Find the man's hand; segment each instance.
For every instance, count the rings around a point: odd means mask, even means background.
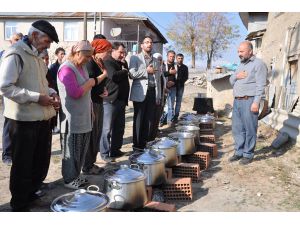
[[[51,96],[54,101],[53,104],[52,104],[55,110],[58,111],[61,106],[61,102],[60,98],[57,94],[53,93]]]
[[[237,73],[236,77],[238,80],[243,79],[247,77],[247,72],[246,71],[242,71],[238,73]]]
[[[166,84],[167,88],[169,88],[175,85],[175,82],[171,81],[168,81]]]
[[[155,72],[152,64],[150,64],[147,68],[147,73],[150,74],[154,74],[154,72]]]
[[[174,69],[170,69],[169,72],[170,75],[176,75],[177,71],[175,68]]]
[[[259,113],[259,104],[258,104],[254,102],[253,102],[251,106],[251,112],[257,113],[258,111]]]
[[[38,103],[39,104],[43,106],[46,106],[53,105],[55,101],[54,98],[49,96],[50,95],[40,94],[39,98]]]

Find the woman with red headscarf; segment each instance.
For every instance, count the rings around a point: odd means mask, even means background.
[[[105,84],[106,78],[101,82],[99,82],[96,86],[92,88],[91,93],[91,97],[93,104],[93,108],[94,116],[92,132],[91,131],[90,145],[88,150],[86,154],[84,165],[82,170],[84,174],[89,175],[96,175],[101,174],[104,168],[99,167],[95,164],[97,157],[98,152],[100,151],[99,144],[100,139],[102,131],[103,117],[103,102],[102,97],[106,95],[107,93],[105,89]],[[94,53],[92,57],[86,65],[90,78],[93,78],[101,74],[103,69],[104,69],[102,60],[104,60],[110,55],[111,49],[111,43],[104,39],[96,39],[91,42],[91,44],[94,49]]]

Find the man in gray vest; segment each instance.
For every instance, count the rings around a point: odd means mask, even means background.
[[[56,113],[54,111],[59,109],[60,103],[60,99],[54,90],[48,88],[48,83],[46,79],[47,68],[39,54],[44,50],[48,48],[53,41],[58,42],[58,37],[55,28],[48,22],[44,20],[39,20],[31,24],[27,37],[7,49],[2,57],[2,62],[0,68],[0,90],[4,98],[5,107],[4,114],[8,121],[12,152],[12,164],[10,176],[10,190],[12,197],[10,203],[13,211],[29,211],[29,206],[33,201],[39,197],[36,193],[40,188],[47,175],[50,162],[51,150],[51,139],[52,135],[50,125],[50,120]]]

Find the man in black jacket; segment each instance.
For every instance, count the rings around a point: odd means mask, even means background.
[[[111,55],[108,59],[104,61],[104,65],[107,69],[108,75],[106,82],[106,88],[108,92],[108,96],[103,98],[103,102],[104,116],[102,133],[100,141],[100,146],[101,156],[118,157],[122,156],[124,153],[120,150],[122,146],[125,127],[125,108],[128,103],[129,90],[128,69],[128,65],[121,61],[125,58],[125,47],[122,43],[118,42],[114,42],[112,45],[112,51]]]
[[[182,99],[184,91],[184,85],[188,78],[188,67],[184,64],[183,63],[184,58],[183,54],[180,53],[176,55],[177,69],[176,89],[176,97],[175,114],[172,120],[173,122],[177,122],[181,106]]]

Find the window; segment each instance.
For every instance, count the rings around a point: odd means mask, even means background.
[[[17,23],[15,22],[5,22],[5,40],[10,40],[10,38],[12,35],[13,34],[17,32]]]
[[[64,41],[78,41],[79,31],[79,26],[78,22],[65,22],[64,25]]]

